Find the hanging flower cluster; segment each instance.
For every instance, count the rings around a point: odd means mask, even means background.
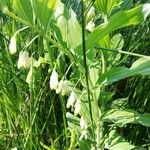
[[[66,108],[70,108],[71,107],[75,109],[73,109],[74,111],[74,115],[79,115],[81,116],[80,121],[81,135],[79,139],[82,140],[83,138],[86,139],[88,138],[88,125],[86,120],[81,114],[81,101],[79,96],[73,91],[75,90],[72,90],[69,84],[69,81],[67,80],[60,80],[59,82],[58,78],[58,74],[54,68],[50,77],[50,82],[49,80],[50,88],[51,90],[55,90],[58,95],[59,92],[62,96],[70,94],[69,95],[68,100],[66,106]]]
[[[55,90],[58,95],[60,93],[62,96],[70,94],[68,99],[66,107],[68,108],[73,107],[74,107],[74,114],[76,115],[80,114],[81,108],[81,102],[79,98],[77,96],[74,91],[73,92],[69,84],[70,82],[67,80],[60,80],[59,82],[58,77],[58,75],[55,69],[54,68],[50,77],[50,82],[49,80],[50,88],[51,90]]]
[[[74,114],[76,115],[80,114],[81,110],[81,100],[78,98],[77,97],[74,91],[73,90],[70,94],[69,98],[68,99],[66,107],[68,107],[66,108],[74,107]]]
[[[71,89],[69,85],[69,81],[65,80],[62,80],[58,81],[58,75],[56,71],[55,70],[54,68],[50,77],[50,82],[49,82],[51,90],[56,90],[57,95],[58,94],[61,93],[63,97],[65,95],[66,95],[70,93]]]
[[[23,68],[27,69],[25,68],[30,68],[32,64],[34,67],[38,67],[38,64],[37,59],[36,61],[33,57],[29,57],[29,55],[28,51],[20,51],[19,56],[19,58],[17,64],[17,68],[19,69]]]

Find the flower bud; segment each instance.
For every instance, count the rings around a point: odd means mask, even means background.
[[[54,68],[53,70],[50,78],[50,82],[48,83],[50,83],[50,87],[53,91],[54,88],[56,90],[58,87],[58,75],[56,71],[55,70]]]
[[[66,107],[68,108],[72,106],[73,107],[75,100],[75,93],[73,92],[72,91],[68,99],[67,106]]]
[[[9,45],[9,50],[12,55],[13,55],[17,52],[16,43],[16,36],[15,35],[11,37]]]
[[[18,62],[17,65],[18,69],[23,68],[28,68],[32,65],[31,64],[29,56],[29,53],[26,51],[20,51],[19,56]]]

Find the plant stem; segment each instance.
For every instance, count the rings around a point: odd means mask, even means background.
[[[94,140],[95,143],[94,125],[94,124],[92,112],[91,102],[90,95],[89,81],[88,78],[89,72],[87,64],[86,53],[86,49],[85,34],[85,27],[84,12],[84,5],[83,0],[82,1],[82,42],[83,56],[84,65],[85,73],[86,82],[87,90],[88,100],[90,115],[91,120],[92,124],[92,132]]]

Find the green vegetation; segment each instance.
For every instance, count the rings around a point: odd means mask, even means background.
[[[44,0],[0,0],[0,150],[73,150],[77,149],[84,150],[143,150],[150,149],[150,109],[149,105],[150,99],[150,41],[150,16],[150,1],[130,0]]]

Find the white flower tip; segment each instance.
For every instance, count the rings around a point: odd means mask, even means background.
[[[92,31],[94,30],[95,26],[94,22],[92,20],[89,22],[88,23],[86,27],[87,30]]]
[[[75,92],[71,92],[71,93],[68,99],[67,106],[65,107],[70,108],[72,106],[73,107],[75,100]]]
[[[75,115],[80,114],[81,108],[81,101],[79,100],[77,100],[75,104],[75,108],[74,113]]]
[[[14,36],[12,36],[10,40],[9,46],[9,50],[12,55],[13,55],[17,52],[16,43],[16,37]]]
[[[54,88],[56,90],[58,87],[58,75],[56,71],[54,70],[56,69],[53,69],[50,79],[50,87],[53,91]]]

